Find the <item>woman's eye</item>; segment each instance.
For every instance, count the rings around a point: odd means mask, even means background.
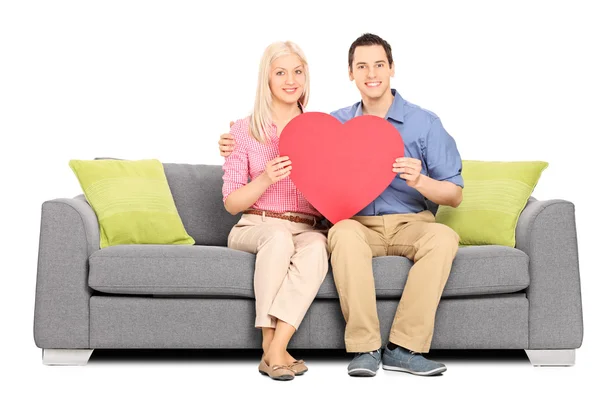
[[[302,70],[297,70],[296,72],[297,74],[301,74],[302,72]]]
[[[277,75],[282,75],[285,73],[283,71],[279,71],[278,70]]]

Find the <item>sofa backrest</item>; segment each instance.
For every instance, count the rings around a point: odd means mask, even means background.
[[[221,165],[188,164],[174,163],[163,163],[166,176],[177,208],[185,228],[189,235],[193,237],[197,245],[205,245],[226,246],[229,233],[231,229],[240,218],[241,214],[233,216],[225,210],[222,198],[223,173]]]
[[[231,215],[225,209],[222,199],[223,171],[221,165],[170,163],[163,163],[164,169],[176,206],[185,228],[189,235],[193,237],[197,245],[227,246],[227,240],[230,230],[241,218],[241,214]],[[438,206],[434,203],[427,200],[427,207],[435,214]],[[99,159],[116,159],[114,158],[95,158]]]
[[[163,163],[165,172],[175,203],[188,234],[194,238],[198,245],[209,245],[226,246],[230,230],[241,217],[241,214],[233,216],[226,211],[222,200],[223,171],[221,165]],[[437,210],[437,205],[427,200],[427,207],[435,214]]]

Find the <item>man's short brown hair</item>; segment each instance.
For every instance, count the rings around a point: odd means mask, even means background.
[[[383,47],[386,53],[387,58],[390,66],[391,67],[393,63],[392,51],[391,47],[387,41],[378,36],[374,34],[366,33],[361,36],[354,41],[350,47],[348,55],[348,64],[351,71],[352,69],[352,64],[354,60],[354,54],[356,47],[361,46],[366,46],[379,45]]]

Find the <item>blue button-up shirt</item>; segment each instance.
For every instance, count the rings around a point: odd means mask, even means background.
[[[394,100],[385,118],[389,122],[396,128],[401,135],[404,143],[404,156],[421,160],[422,166],[421,173],[439,181],[448,181],[464,188],[464,183],[461,175],[462,169],[462,161],[455,142],[444,128],[438,116],[431,112],[404,100],[396,90],[392,89]],[[389,186],[372,202],[356,215],[368,216],[392,214],[417,213],[427,209],[424,196],[417,190],[408,186],[405,180],[397,175]],[[351,106],[334,111],[330,114],[343,123],[355,117],[362,115],[362,101]]]

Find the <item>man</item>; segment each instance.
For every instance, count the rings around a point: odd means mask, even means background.
[[[375,376],[381,361],[384,369],[407,372],[419,375],[437,375],[447,370],[445,365],[425,358],[423,354],[429,351],[434,329],[436,311],[455,256],[458,249],[459,237],[451,228],[435,222],[435,216],[427,210],[425,198],[439,205],[458,206],[462,200],[462,161],[454,140],[446,131],[437,115],[404,100],[396,90],[390,88],[390,79],[394,76],[395,68],[390,45],[377,35],[364,34],[352,43],[348,56],[349,79],[354,81],[361,94],[361,101],[331,113],[342,123],[361,115],[373,115],[384,118],[394,126],[402,136],[405,147],[405,156],[397,159],[391,168],[397,175],[390,185],[370,204],[350,219],[339,221],[329,230],[328,239],[333,274],[346,324],[345,335],[346,350],[356,354],[347,369],[350,376]],[[387,345],[382,349],[372,263],[372,258],[387,255],[404,256],[414,261],[392,324]],[[227,156],[232,144],[225,133],[219,142],[221,154]]]

